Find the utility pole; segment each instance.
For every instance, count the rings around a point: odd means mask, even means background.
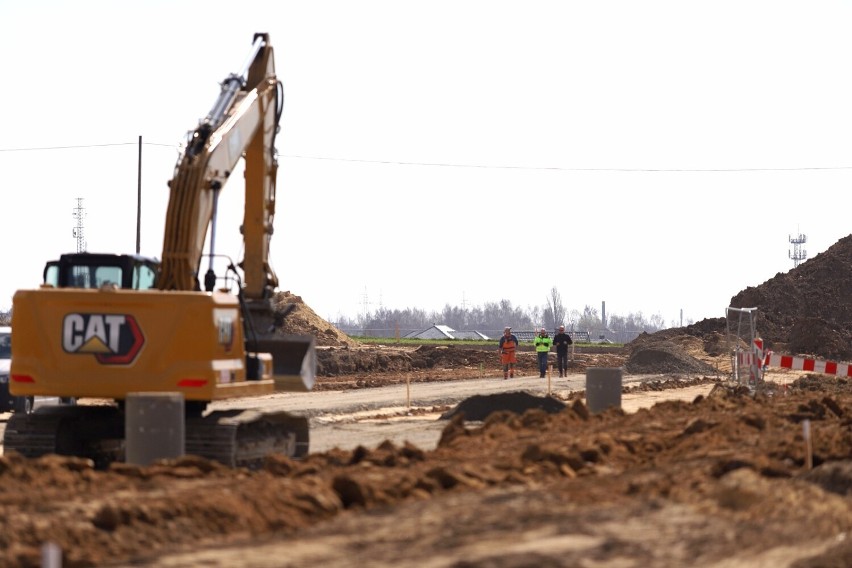
[[[136,240],[136,255],[140,254],[141,246],[141,186],[142,172],[141,168],[142,154],[142,138],[141,134],[138,138],[138,166],[137,199],[137,217]]]

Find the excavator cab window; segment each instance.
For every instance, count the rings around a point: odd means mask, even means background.
[[[43,281],[45,285],[46,284],[54,287],[58,287],[59,277],[59,265],[58,261],[51,261],[46,264],[44,271]]]
[[[109,266],[102,266],[100,267],[94,267],[94,277],[93,279],[94,287],[98,288],[107,285],[114,285],[119,286],[122,281],[122,271],[121,267]]]
[[[133,274],[133,289],[143,290],[147,289],[151,289],[155,287],[156,279],[156,269],[150,265],[144,264],[139,264],[134,267]]]
[[[58,261],[48,262],[44,270],[44,284],[55,287],[96,288],[114,285],[120,288],[140,290],[155,288],[159,264],[157,260],[135,255],[117,255],[109,254],[77,253],[62,255]]]

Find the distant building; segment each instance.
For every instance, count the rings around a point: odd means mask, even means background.
[[[480,340],[491,340],[487,335],[477,331],[457,331],[445,325],[434,324],[430,327],[421,331],[414,331],[402,336],[407,339],[457,339]]]

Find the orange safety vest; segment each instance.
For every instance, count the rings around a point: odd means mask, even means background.
[[[513,335],[508,337],[504,336],[500,338],[501,358],[501,364],[516,363],[517,361],[516,356],[517,340]]]

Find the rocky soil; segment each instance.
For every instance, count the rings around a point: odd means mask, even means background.
[[[312,454],[300,462],[272,455],[259,471],[233,470],[192,457],[145,467],[114,464],[108,471],[96,471],[84,460],[53,456],[28,461],[13,453],[0,457],[0,566],[39,566],[44,543],[54,543],[65,566],[392,566],[513,567],[538,566],[753,566],[836,567],[852,565],[852,385],[849,378],[771,370],[761,388],[747,389],[727,381],[730,366],[723,318],[643,336],[616,353],[577,352],[574,364],[578,372],[588,366],[622,366],[627,373],[653,376],[639,389],[658,389],[713,382],[708,394],[687,402],[666,402],[628,415],[618,408],[590,415],[580,392],[521,413],[505,410],[466,420],[464,411],[447,413],[442,438],[436,450],[390,444]],[[848,360],[852,325],[852,236],[795,269],[733,296],[731,306],[760,309],[759,331],[777,351]],[[278,301],[295,304],[284,331],[313,333],[320,347],[318,388],[364,388],[395,381],[471,378],[496,367],[495,351],[443,347],[397,348],[393,346],[362,348],[315,316],[295,295],[283,293]]]

